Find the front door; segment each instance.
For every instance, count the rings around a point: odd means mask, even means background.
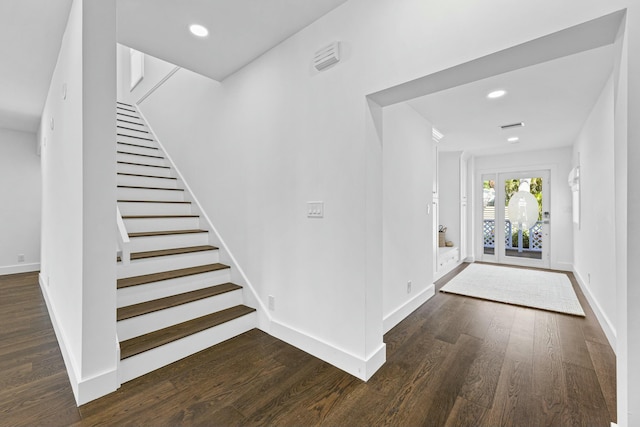
[[[487,174],[482,176],[483,191],[482,240],[483,246],[482,257],[483,261],[545,268],[549,268],[549,219],[550,215],[549,196],[549,170]]]

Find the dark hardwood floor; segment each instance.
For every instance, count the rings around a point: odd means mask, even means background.
[[[439,293],[385,335],[387,362],[367,384],[256,329],[123,385],[118,391],[77,409],[35,273],[0,277],[0,426],[116,425],[121,426],[243,425],[414,426],[607,426],[616,419],[615,356],[572,275],[571,279],[587,315],[583,318]],[[465,266],[437,282],[438,289]]]

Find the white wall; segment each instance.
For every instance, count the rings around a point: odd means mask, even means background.
[[[144,77],[131,91],[130,58],[130,48],[121,44],[117,44],[117,99],[122,102],[132,104],[136,103],[166,77],[170,73],[177,67],[173,64],[169,63],[158,58],[145,54],[144,57]]]
[[[115,2],[110,0],[93,1],[74,0],[45,105],[39,132],[42,150],[42,237],[40,282],[66,365],[77,403],[81,404],[117,389],[117,348],[115,322],[116,266],[115,262],[116,232],[115,93]]]
[[[445,234],[446,240],[453,242],[454,246],[461,247],[461,223],[460,218],[461,206],[460,208],[461,199],[460,152],[447,152],[439,151],[438,155],[439,193],[439,223],[448,228]]]
[[[580,164],[580,227],[573,226],[574,241],[574,271],[594,309],[598,314],[613,347],[615,348],[616,300],[615,278],[616,272],[614,153],[614,110],[613,79],[609,79],[575,141],[573,149],[573,166]]]
[[[550,267],[554,269],[571,271],[573,262],[572,201],[570,189],[567,182],[567,178],[572,166],[572,150],[570,146],[558,149],[526,152],[501,155],[479,156],[475,157],[474,183],[470,190],[474,197],[473,218],[475,218],[473,225],[476,240],[475,255],[476,261],[481,258],[478,245],[482,246],[481,229],[482,201],[481,197],[482,185],[480,175],[486,173],[550,169],[550,210],[551,214],[550,235]]]
[[[254,285],[264,302],[270,294],[276,297],[276,310],[271,313],[275,324],[343,354],[367,362],[381,346],[383,299],[382,267],[380,255],[371,248],[382,248],[382,153],[373,110],[365,99],[367,95],[592,19],[630,4],[627,0],[604,2],[558,1],[547,0],[526,3],[495,0],[457,4],[416,0],[352,0],[320,19],[219,84],[181,70],[141,106]],[[314,51],[334,40],[342,41],[343,59],[339,64],[319,74],[311,66]],[[556,230],[553,235],[567,240],[551,242],[556,265],[571,265],[572,253],[570,231]],[[325,220],[307,220],[305,206],[309,200],[324,200],[326,212]],[[570,224],[570,204],[554,203],[554,224]],[[565,150],[566,165],[559,169],[557,180],[565,185],[570,162],[570,150]],[[311,352],[313,345],[302,344]]]
[[[0,128],[0,168],[2,179],[0,190],[0,232],[0,275],[32,271],[38,271],[40,267],[40,231],[41,209],[41,177],[40,158],[36,153],[37,139],[36,134]],[[18,259],[19,253],[25,256],[23,262]]]
[[[433,281],[433,243],[432,213],[427,216],[427,207],[431,202],[433,167],[434,163],[431,136],[432,125],[405,103],[384,108],[382,165],[383,173],[383,294],[384,332],[389,330],[434,294]],[[410,293],[407,288],[408,280],[412,282]]]

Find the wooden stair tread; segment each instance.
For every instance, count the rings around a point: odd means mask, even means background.
[[[242,287],[232,283],[225,283],[219,285],[171,296],[129,306],[123,307],[117,309],[117,320],[120,321],[158,311],[168,308],[174,307],[229,292],[242,289]]]
[[[151,141],[155,141],[151,138],[149,138],[137,136],[129,135],[118,133],[117,132],[117,136],[128,137],[137,139]]]
[[[200,216],[196,214],[185,214],[183,215],[126,215],[121,217],[124,219],[150,219],[171,218],[196,218]]]
[[[149,133],[148,131],[140,129],[136,129],[124,126],[117,125],[117,128],[125,129],[130,130],[137,132]]]
[[[117,289],[118,289],[172,279],[222,270],[231,268],[226,265],[218,263],[214,264],[210,264],[186,268],[155,273],[138,276],[123,278],[117,280]]]
[[[123,173],[119,172],[118,175],[133,176],[140,177],[153,178],[170,179],[177,180],[177,177],[167,177],[150,175],[136,174],[127,173]]]
[[[159,250],[140,252],[130,253],[130,259],[134,260],[150,258],[164,256],[176,255],[192,253],[208,251],[214,250],[218,250],[218,248],[214,246],[208,245],[203,245],[199,246],[195,246],[189,247]]]
[[[117,144],[135,147],[142,148],[158,150],[160,149],[156,147],[151,147],[143,145],[136,144],[125,142],[117,141]]]
[[[165,159],[164,158],[163,156],[158,156],[146,154],[137,153],[129,152],[122,151],[118,150],[117,153],[118,154],[132,155],[145,157],[161,159]]]
[[[130,238],[141,237],[159,236],[166,235],[187,234],[204,233],[208,233],[208,230],[196,229],[188,229],[186,230],[169,230],[163,231],[141,232],[129,233],[128,235]]]
[[[204,316],[166,328],[138,337],[127,340],[120,343],[121,355],[121,360],[147,351],[216,326],[254,312],[255,309],[242,305],[234,307]]]
[[[209,251],[214,250],[218,250],[218,248],[214,246],[208,245],[197,246],[171,249],[149,251],[130,253],[130,260],[137,260],[157,257],[166,256],[186,254],[192,253]],[[121,257],[117,255],[117,262],[121,262]]]
[[[160,168],[170,169],[170,166],[153,165],[137,163],[129,162],[117,161],[118,164],[125,164],[137,166],[153,167]]]
[[[136,113],[136,110],[135,109],[131,109],[127,108],[117,105],[116,108],[126,111],[127,111],[131,112]]]
[[[120,122],[132,124],[140,126],[144,126],[144,124],[142,123],[133,122],[128,120],[117,118],[117,121],[121,121]]]
[[[168,203],[185,204],[189,204],[192,202],[186,201],[172,201],[152,200],[117,200],[118,203]]]
[[[184,189],[178,188],[170,188],[158,187],[138,186],[122,185],[118,185],[117,188],[141,189],[152,190],[157,190],[178,191],[184,191]]]
[[[120,115],[133,118],[138,119],[140,119],[140,117],[131,115],[129,114],[127,114],[117,111],[117,114]]]

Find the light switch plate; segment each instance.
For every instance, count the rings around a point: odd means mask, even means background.
[[[310,218],[323,218],[324,216],[324,203],[321,201],[315,201],[311,202],[307,202],[307,217]]]

